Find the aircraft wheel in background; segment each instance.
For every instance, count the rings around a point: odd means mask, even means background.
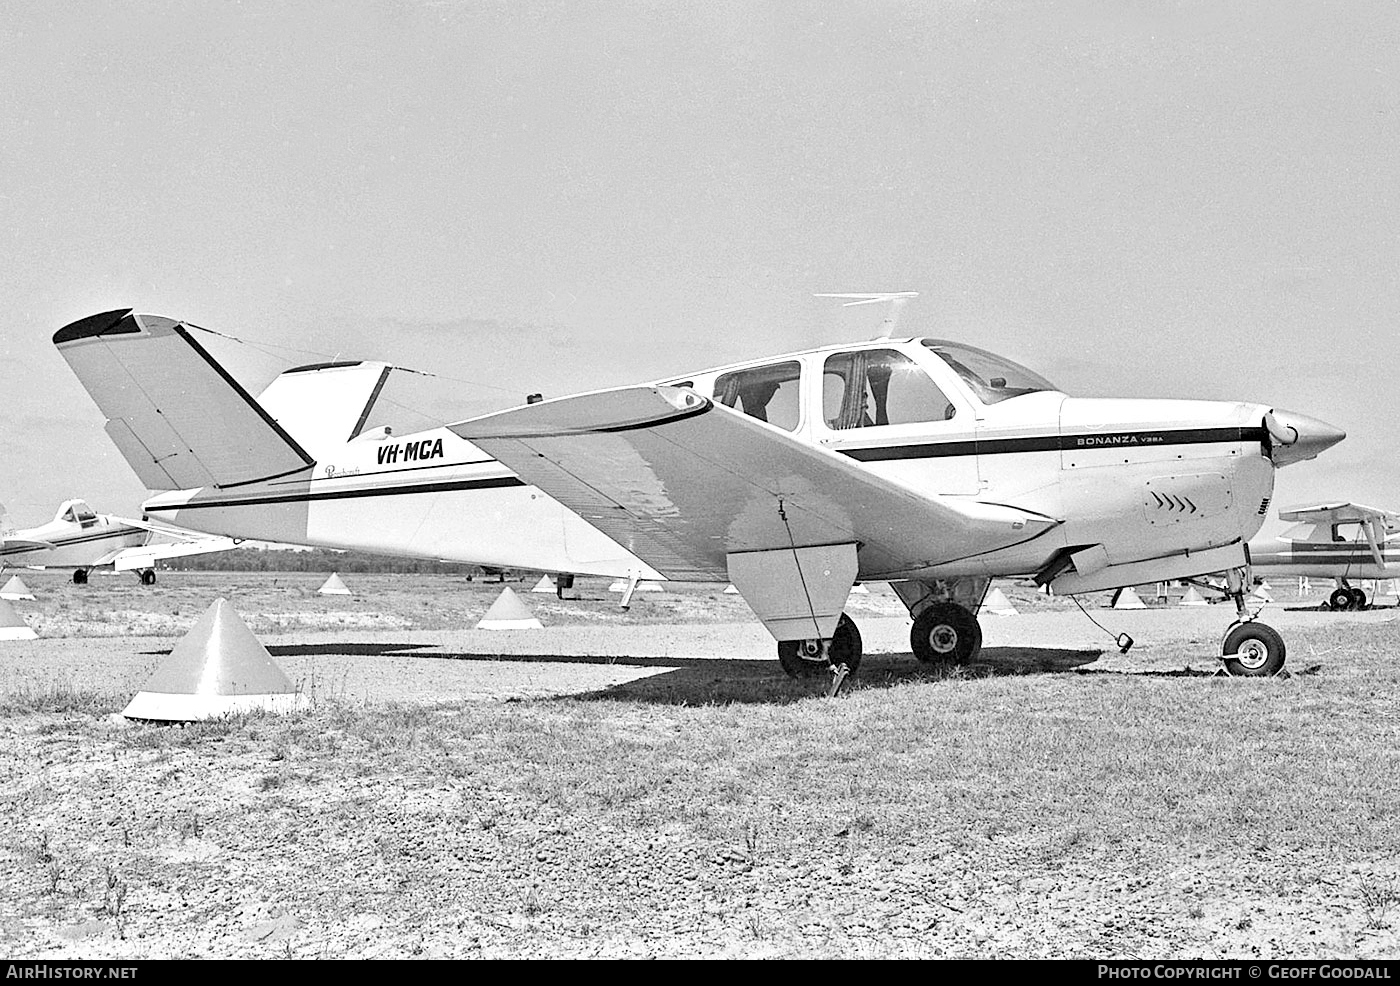
[[[923,663],[965,664],[974,659],[980,651],[982,636],[980,625],[975,615],[963,606],[953,603],[946,602],[931,604],[915,618],[911,634],[911,646],[914,656]]]
[[[1333,591],[1329,597],[1329,604],[1334,611],[1342,611],[1351,608],[1352,603],[1351,594],[1347,589],[1339,587]]]
[[[828,673],[835,665],[845,664],[849,675],[854,675],[858,668],[863,654],[861,637],[855,622],[843,612],[838,622],[834,637],[828,642],[817,640],[778,641],[778,658],[783,669],[790,677],[802,679]]]
[[[1235,676],[1273,676],[1285,665],[1286,647],[1280,634],[1270,626],[1255,622],[1248,622],[1235,627],[1226,636],[1222,650],[1224,665],[1228,673]]]
[[[1349,608],[1358,611],[1364,610],[1368,602],[1368,598],[1365,592],[1359,587],[1354,587],[1349,590],[1350,604]]]
[[[157,581],[155,571],[150,569],[140,571],[139,576],[141,584],[147,586],[154,585]]]
[[[87,570],[79,568],[74,570],[72,577],[73,584],[82,585],[87,584],[88,580],[88,574]]]

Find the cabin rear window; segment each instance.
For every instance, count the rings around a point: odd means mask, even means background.
[[[766,366],[728,372],[719,376],[715,381],[714,398],[719,402],[788,431],[796,430],[800,420],[800,385],[801,365],[796,360]]]

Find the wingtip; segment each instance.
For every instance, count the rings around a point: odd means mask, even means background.
[[[91,338],[118,332],[139,332],[139,328],[132,316],[134,309],[120,309],[88,316],[73,322],[59,329],[53,337],[54,344],[58,345],[86,338]]]

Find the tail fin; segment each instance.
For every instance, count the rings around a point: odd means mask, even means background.
[[[185,324],[165,317],[120,310],[91,316],[59,329],[52,340],[108,420],[106,431],[147,488],[158,490],[214,486],[226,488],[287,476],[309,469],[315,461],[194,338]]]

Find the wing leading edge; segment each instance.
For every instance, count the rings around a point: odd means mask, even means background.
[[[729,554],[854,543],[859,547],[861,578],[894,575],[985,553],[1029,540],[1057,526],[1059,520],[1013,508],[918,494],[883,479],[834,452],[801,442],[776,428],[715,403],[684,387],[629,387],[537,403],[451,425],[452,429],[564,504],[666,576],[683,580],[726,579]]]

